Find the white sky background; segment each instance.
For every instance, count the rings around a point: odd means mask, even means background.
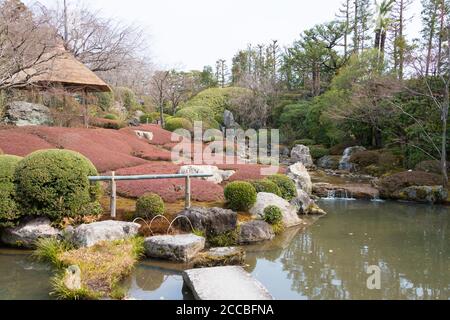
[[[340,7],[342,0],[124,0],[90,0],[86,2],[95,9],[101,9],[105,16],[117,18],[129,22],[135,22],[145,27],[150,36],[149,45],[154,62],[160,66],[190,70],[196,69],[200,70],[206,65],[215,66],[215,62],[221,57],[230,62],[232,57],[238,50],[247,48],[248,44],[268,43],[272,40],[279,40],[280,46],[287,46],[297,39],[302,31],[315,25],[334,19]],[[420,0],[414,0],[410,13],[414,18],[407,26],[406,32],[409,38],[417,37],[421,28],[420,21],[420,15],[421,7]],[[56,4],[58,0],[38,0],[43,4],[50,7]],[[30,3],[35,1],[28,0],[24,3]]]

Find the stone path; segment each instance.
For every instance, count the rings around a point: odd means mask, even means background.
[[[221,267],[198,269],[188,270],[183,273],[183,278],[185,283],[191,290],[197,300],[248,300],[252,301],[265,300],[273,300],[273,298],[262,284],[255,279],[241,267]]]

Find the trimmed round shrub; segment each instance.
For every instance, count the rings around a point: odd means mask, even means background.
[[[215,120],[213,112],[209,108],[201,106],[193,106],[187,107],[182,109],[177,112],[175,116],[186,119],[193,123],[196,121],[203,121],[203,130],[212,129],[219,129],[220,127],[219,123]]]
[[[283,215],[281,209],[276,206],[269,206],[264,209],[264,221],[272,225],[276,225],[282,222]]]
[[[168,119],[165,125],[165,129],[172,132],[177,130],[180,129],[185,129],[191,131],[193,130],[193,127],[190,121],[186,119],[182,118],[170,118],[172,119]]]
[[[431,173],[441,175],[442,173],[441,166],[441,162],[438,160],[431,160],[427,161],[424,161],[419,163],[415,166],[415,170],[418,171]],[[449,174],[450,172],[450,162],[447,162],[447,170]]]
[[[257,197],[257,193],[253,185],[247,182],[240,181],[236,181],[228,184],[225,188],[224,193],[225,198],[228,204],[229,208],[235,211],[248,211],[256,202]]]
[[[374,151],[361,151],[363,152],[358,152],[352,155],[350,159],[350,162],[356,164],[362,168],[367,167],[372,165],[376,165],[378,164],[380,159],[380,155],[378,152]]]
[[[20,162],[15,172],[15,179],[18,201],[26,215],[45,216],[54,221],[58,222],[67,217],[74,218],[80,216],[99,214],[102,210],[98,201],[101,194],[101,188],[99,183],[90,183],[88,176],[98,176],[97,170],[89,159],[76,152],[65,150],[44,150],[32,153]]]
[[[118,116],[114,114],[106,114],[104,117],[104,119],[111,120],[118,120]]]
[[[142,218],[153,218],[159,215],[164,215],[165,211],[165,205],[162,199],[159,195],[152,193],[146,194],[139,198],[136,203],[136,207],[135,216]]]
[[[282,195],[280,188],[273,181],[266,179],[262,179],[260,180],[256,180],[250,181],[250,182],[256,190],[257,193],[271,193],[281,197]]]
[[[437,186],[442,185],[443,181],[441,176],[435,174],[417,171],[409,171],[391,175],[384,178],[380,180],[379,184],[380,190],[381,195],[387,197],[391,194],[402,189],[413,186]]]
[[[7,155],[1,155],[0,158],[0,227],[7,227],[14,226],[16,221],[20,218],[20,211],[18,206],[16,202],[16,195],[14,181],[14,173],[17,166],[22,159],[23,158],[15,156]]]
[[[313,146],[309,146],[311,157],[316,160],[321,158],[330,154],[330,153],[329,149],[328,149],[323,146],[319,145],[315,145]]]
[[[286,175],[278,174],[274,175],[267,178],[268,179],[276,184],[279,188],[281,190],[282,198],[288,201],[290,201],[296,197],[297,195],[297,191],[295,183],[288,177]]]

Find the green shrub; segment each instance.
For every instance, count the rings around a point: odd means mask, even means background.
[[[117,87],[114,92],[116,99],[122,103],[125,108],[129,111],[135,110],[139,108],[140,106],[135,94],[131,89],[122,87]]]
[[[114,94],[111,92],[100,92],[98,93],[97,93],[92,94],[96,97],[98,106],[104,111],[106,111],[110,109],[114,102]]]
[[[297,196],[297,191],[295,183],[288,177],[285,175],[279,174],[268,177],[268,179],[273,182],[280,188],[282,196],[285,200],[289,201],[293,199]]]
[[[22,207],[23,212],[29,215],[49,217],[52,221],[60,222],[64,217],[74,217],[98,214],[102,211],[98,200],[101,192],[100,183],[89,183],[88,176],[98,176],[97,171],[92,163],[82,155],[73,151],[61,150],[44,150],[32,153],[20,162],[15,172],[15,178],[18,201]]]
[[[153,123],[155,118],[150,114],[145,114],[140,117],[140,123],[145,124],[149,123],[149,124]]]
[[[90,124],[95,127],[107,129],[119,130],[125,127],[125,123],[121,121],[117,120],[112,120],[99,118],[95,118],[90,120]]]
[[[180,110],[176,113],[175,117],[183,118],[189,120],[192,124],[196,121],[203,121],[203,129],[207,130],[208,129],[219,129],[220,127],[219,123],[215,120],[213,112],[209,108],[200,106],[190,106],[192,107],[187,107]]]
[[[237,230],[233,230],[217,235],[210,235],[207,239],[208,245],[212,247],[231,247],[236,245],[238,240],[238,234]]]
[[[142,218],[153,218],[159,215],[164,215],[165,210],[165,206],[163,201],[161,197],[156,194],[151,193],[143,196],[138,199],[136,203],[136,209],[135,216]]]
[[[438,160],[428,160],[430,161],[425,161],[421,162],[416,165],[415,170],[418,171],[426,172],[441,175],[442,173],[441,166],[441,162]],[[449,174],[450,172],[450,162],[447,162],[447,170]]]
[[[104,119],[111,120],[118,120],[118,116],[114,114],[106,114],[104,117]]]
[[[14,226],[20,217],[20,211],[18,206],[16,202],[16,195],[14,181],[14,173],[17,166],[22,159],[21,157],[12,156],[8,155],[1,155],[0,158],[0,227],[7,227]]]
[[[316,142],[314,140],[310,139],[300,139],[302,140],[297,140],[293,142],[293,146],[299,145],[310,146],[316,145]]]
[[[257,193],[253,185],[247,182],[240,181],[236,181],[229,184],[225,187],[224,194],[229,208],[236,211],[247,211],[256,203]]]
[[[275,225],[281,222],[283,217],[283,216],[282,212],[280,208],[276,206],[269,206],[264,209],[264,221],[272,225]]]
[[[171,118],[166,121],[165,128],[167,130],[173,132],[179,129],[183,129],[187,130],[192,131],[193,129],[192,123],[188,120],[183,118]]]
[[[260,179],[262,180],[258,180],[250,181],[250,182],[254,187],[255,188],[257,193],[262,193],[260,192],[268,193],[272,193],[280,197],[282,196],[281,190],[280,189],[273,181],[266,179]]]
[[[442,185],[443,180],[441,176],[435,174],[417,171],[409,171],[391,175],[383,178],[379,182],[380,192],[383,197],[387,197],[391,194],[402,189],[413,186],[435,186]]]
[[[352,155],[350,159],[350,162],[356,164],[362,168],[367,167],[372,165],[376,165],[379,163],[380,155],[378,152],[374,151],[361,151],[363,152],[358,152]]]
[[[321,158],[330,154],[330,150],[323,146],[319,145],[312,145],[314,146],[309,146],[311,157],[316,160]]]

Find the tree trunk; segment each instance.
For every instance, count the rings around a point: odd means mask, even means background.
[[[437,75],[441,75],[442,57],[442,51],[444,31],[444,19],[446,12],[445,2],[444,0],[440,0],[440,8],[439,17],[440,21],[439,28],[438,47],[437,68]]]
[[[357,55],[359,52],[359,42],[358,23],[358,18],[359,14],[358,7],[358,0],[354,0],[354,11],[355,9],[354,16],[354,27],[353,25],[354,33],[354,51]]]
[[[400,0],[400,6],[399,23],[398,38],[401,39],[401,44],[398,48],[398,44],[397,43],[398,65],[398,74],[399,80],[403,80],[404,74],[404,60],[405,50],[404,46],[405,46],[403,35],[404,23],[404,11],[405,9],[404,4],[404,0]]]
[[[442,107],[442,140],[441,161],[441,165],[443,180],[443,184],[446,188],[448,186],[447,159],[447,133],[449,105],[450,100],[449,95],[449,87],[447,82],[444,91],[444,103]]]
[[[436,0],[435,5],[434,11],[432,14],[430,22],[430,29],[428,38],[427,49],[426,67],[425,72],[425,76],[428,76],[430,71],[431,59],[432,52],[433,46],[433,41],[435,34],[435,25],[438,2]]]

